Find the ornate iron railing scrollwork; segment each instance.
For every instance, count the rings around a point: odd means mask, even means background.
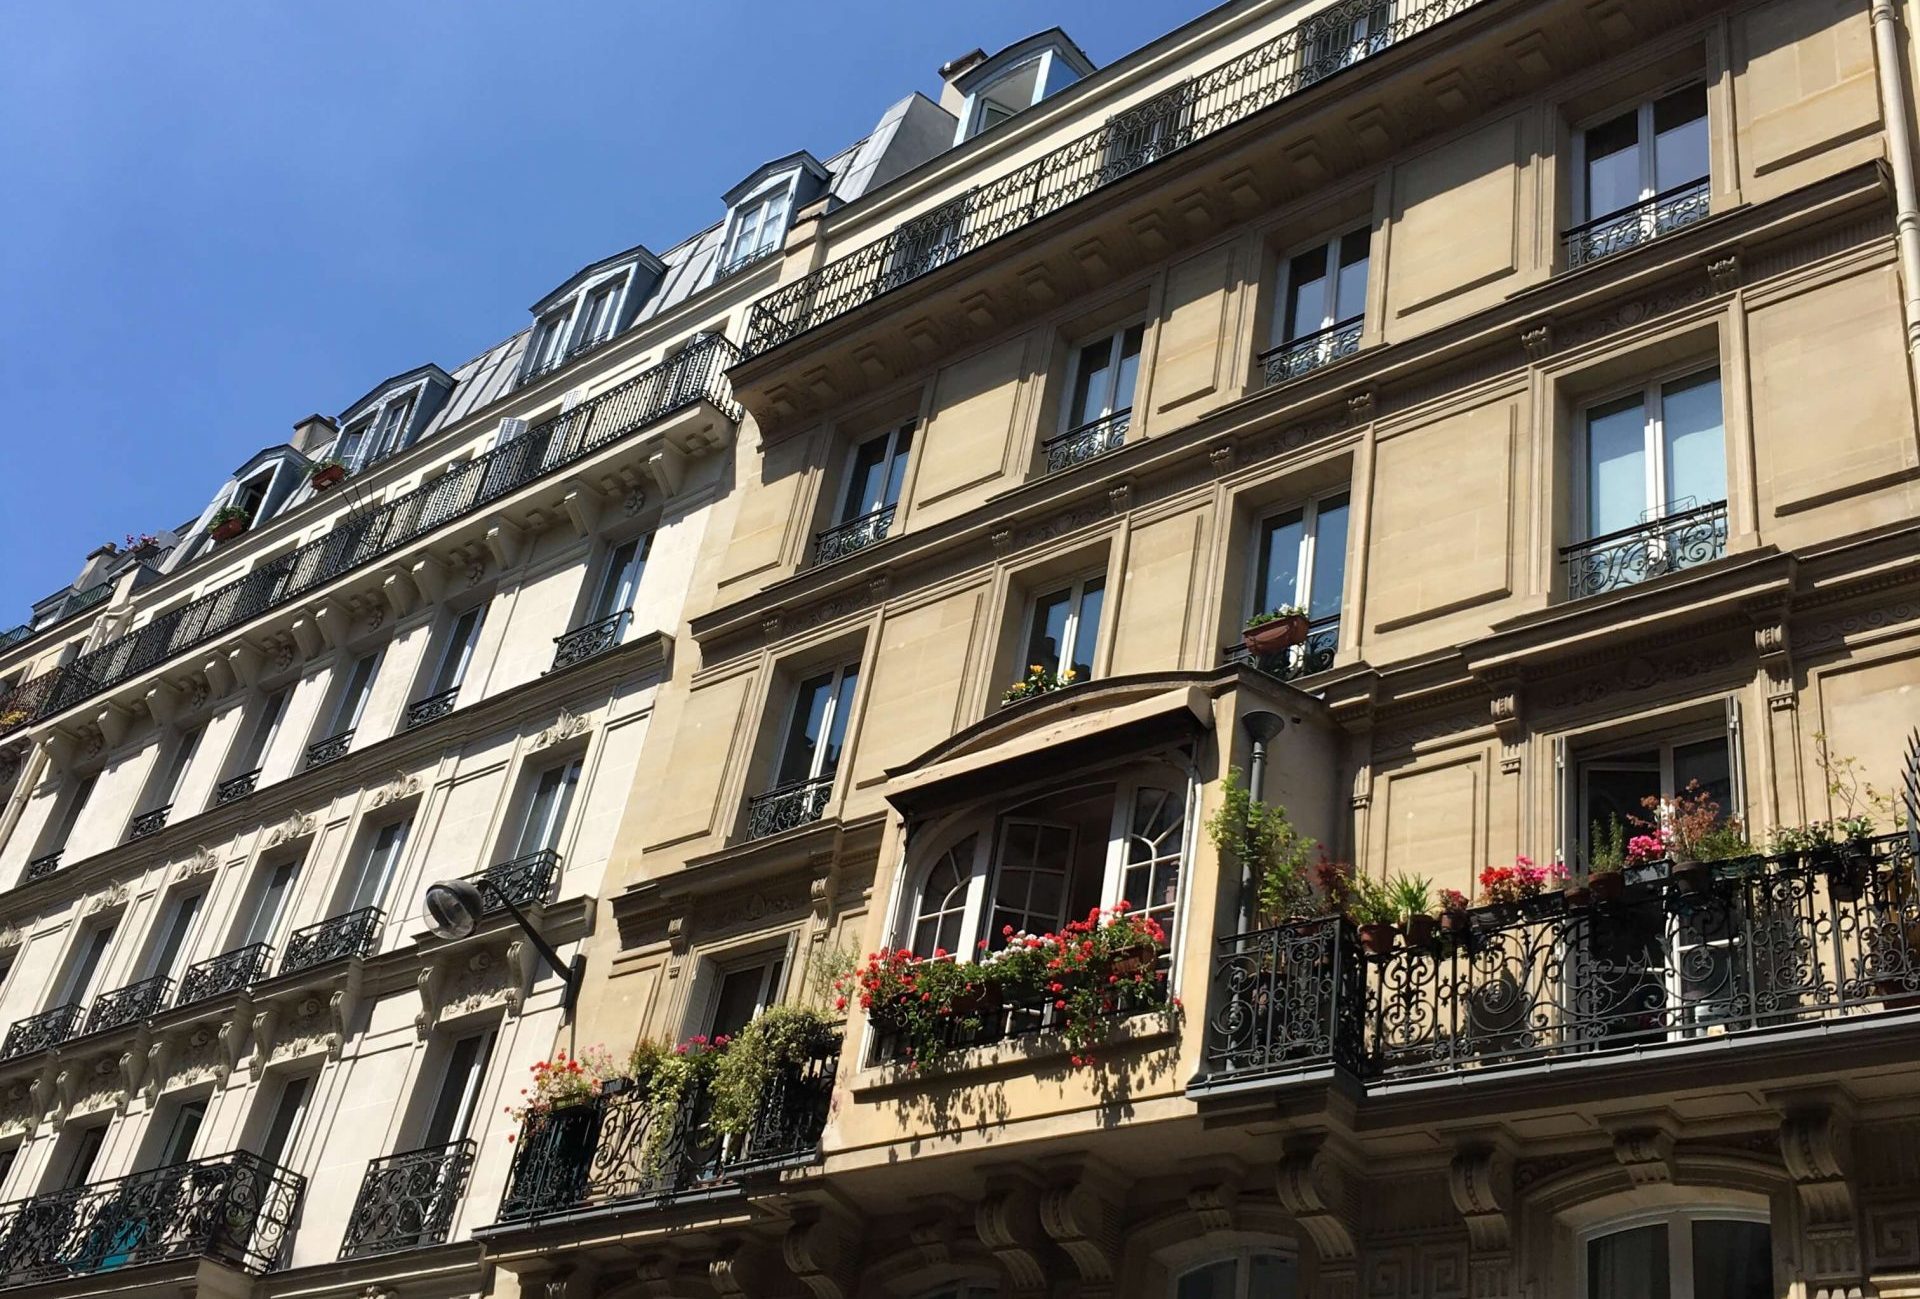
[[[1669,189],[1644,201],[1569,229],[1561,236],[1567,267],[1573,269],[1620,253],[1705,218],[1710,214],[1709,179],[1704,177]]]
[[[249,771],[240,773],[225,780],[216,786],[214,802],[217,807],[248,797],[257,789],[262,769],[256,768]]]
[[[1221,650],[1223,662],[1244,663],[1278,679],[1289,680],[1330,669],[1336,660],[1339,632],[1339,616],[1335,614],[1310,623],[1307,638],[1303,643],[1270,654],[1257,654],[1240,641]]]
[[[83,1031],[88,1034],[100,1033],[143,1022],[168,1006],[174,983],[170,976],[157,975],[100,995],[94,1000]]]
[[[488,913],[505,910],[499,899],[502,895],[515,906],[526,907],[546,902],[561,859],[555,849],[541,849],[490,867],[466,878],[473,883],[485,882],[493,888],[481,892]]]
[[[404,722],[404,729],[411,730],[448,716],[455,710],[460,688],[456,686],[449,689],[411,702],[407,707]]]
[[[448,1144],[370,1160],[348,1222],[338,1257],[348,1259],[439,1244],[447,1239],[475,1157],[476,1145],[471,1138]]]
[[[1360,1018],[1364,1002],[1363,978],[1354,931],[1340,918],[1322,918],[1222,938],[1217,941],[1204,1057],[1210,1073],[1246,1076],[1337,1066],[1359,1073],[1362,1053]]]
[[[182,974],[175,1006],[186,1006],[245,989],[266,976],[271,967],[272,947],[264,942],[256,942],[194,964]]]
[[[1124,445],[1131,421],[1131,409],[1122,409],[1102,418],[1074,428],[1047,440],[1041,445],[1047,473],[1055,473],[1084,463],[1118,449]]]
[[[1288,381],[1358,352],[1363,329],[1363,319],[1356,318],[1298,338],[1262,353],[1257,358],[1262,367],[1266,384],[1270,386]]]
[[[335,734],[314,742],[307,747],[305,755],[305,768],[310,770],[342,759],[349,753],[355,731],[352,727]]]
[[[813,779],[791,783],[750,798],[747,809],[747,836],[749,840],[763,838],[819,821],[832,794],[834,778],[828,775]]]
[[[897,509],[897,505],[889,505],[823,531],[816,535],[814,563],[824,565],[853,554],[885,538],[890,531]]]
[[[618,645],[625,628],[632,615],[631,609],[623,609],[618,612],[568,631],[553,639],[556,647],[551,670],[558,671],[588,660],[606,652]]]
[[[56,850],[30,860],[23,871],[22,883],[30,883],[50,877],[59,870],[64,850]]]
[[[1578,599],[1611,591],[1721,558],[1725,553],[1728,534],[1727,502],[1723,501],[1668,514],[1631,527],[1565,547],[1560,551],[1566,574],[1567,600]]]
[[[281,975],[315,967],[333,961],[369,954],[377,941],[385,916],[379,907],[368,906],[339,915],[295,931],[286,942],[280,968]]]
[[[173,805],[165,804],[134,816],[129,823],[129,840],[136,840],[153,834],[166,826]]]
[[[0,1059],[12,1059],[59,1045],[78,1035],[85,1013],[85,1007],[78,1003],[67,1003],[13,1023],[9,1028],[4,1044],[0,1044]]]

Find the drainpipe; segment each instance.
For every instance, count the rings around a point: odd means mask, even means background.
[[[1900,31],[1894,0],[1872,0],[1871,17],[1879,85],[1894,187],[1897,249],[1903,287],[1903,312],[1911,367],[1920,353],[1920,178],[1916,178],[1915,147],[1905,73],[1901,55]]]
[[[1248,789],[1252,799],[1264,800],[1264,784],[1269,743],[1286,725],[1282,716],[1266,711],[1255,711],[1241,718],[1241,725],[1251,742],[1251,758],[1249,766]],[[1237,933],[1247,933],[1252,920],[1251,907],[1253,883],[1246,853],[1242,844]]]

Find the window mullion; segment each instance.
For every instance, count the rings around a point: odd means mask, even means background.
[[[1321,326],[1322,331],[1330,328],[1336,323],[1335,316],[1337,300],[1340,250],[1340,236],[1334,236],[1325,247],[1325,262],[1326,272],[1323,284]]]
[[[1637,132],[1642,185],[1641,196],[1643,201],[1653,198],[1657,192],[1655,188],[1657,172],[1654,158],[1653,103],[1649,100],[1642,103],[1637,110]]]
[[[1643,392],[1643,443],[1646,466],[1644,476],[1646,493],[1644,504],[1648,513],[1642,517],[1648,519],[1656,518],[1664,497],[1665,476],[1662,451],[1661,420],[1659,404],[1660,392],[1658,385],[1652,385]]]

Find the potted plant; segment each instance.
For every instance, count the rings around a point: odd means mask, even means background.
[[[1293,827],[1284,808],[1252,797],[1237,768],[1230,769],[1222,783],[1222,801],[1205,825],[1223,864],[1238,867],[1243,878],[1252,884],[1255,927],[1264,928],[1312,916],[1316,909],[1309,863],[1315,842]]]
[[[1303,642],[1308,634],[1309,621],[1306,608],[1296,605],[1283,605],[1273,609],[1258,613],[1248,620],[1243,631],[1243,644],[1250,653],[1257,655],[1275,654]]]
[[[235,506],[223,506],[211,516],[209,531],[212,538],[217,542],[224,542],[240,535],[248,530],[251,520],[246,511]]]
[[[315,462],[310,468],[309,473],[310,484],[314,492],[323,492],[337,485],[347,476],[347,468],[343,462],[335,458],[329,457]]]
[[[160,550],[161,546],[160,540],[155,534],[149,533],[134,534],[129,532],[124,538],[129,553],[138,559],[144,560],[150,558]]]
[[[1408,948],[1429,951],[1436,947],[1439,921],[1431,912],[1432,903],[1431,882],[1429,878],[1397,873],[1388,885],[1398,922],[1402,927]]]
[[[1628,860],[1627,831],[1624,821],[1616,814],[1611,816],[1604,827],[1597,821],[1591,827],[1590,858],[1587,870],[1586,888],[1591,901],[1603,905],[1610,905],[1619,901],[1624,892],[1625,882],[1624,870]]]
[[[1668,878],[1676,893],[1687,898],[1702,895],[1713,885],[1714,863],[1752,855],[1752,849],[1737,817],[1722,818],[1718,804],[1696,779],[1672,801],[1650,796],[1641,802],[1655,817],[1639,823],[1656,834],[1672,861]],[[1629,851],[1642,842],[1639,836],[1629,843]]]
[[[1392,954],[1398,936],[1397,911],[1393,893],[1389,885],[1362,874],[1355,874],[1352,883],[1352,896],[1348,901],[1346,915],[1356,927],[1360,946],[1363,952],[1370,957],[1383,958]]]
[[[1077,677],[1076,671],[1070,668],[1057,672],[1051,670],[1040,664],[1030,664],[1026,677],[1011,684],[1002,694],[1001,703],[1003,707],[1060,689],[1073,683]]]
[[[1459,890],[1446,888],[1440,890],[1438,896],[1441,913],[1439,922],[1443,937],[1454,947],[1463,948],[1469,946],[1472,928],[1468,897]]]
[[[744,1137],[754,1129],[769,1090],[778,1078],[796,1076],[808,1063],[831,1054],[838,1042],[836,1026],[821,1011],[802,1005],[778,1005],[764,1011],[747,1024],[715,1059],[708,1088],[711,1105],[707,1120],[712,1130],[733,1138]]]

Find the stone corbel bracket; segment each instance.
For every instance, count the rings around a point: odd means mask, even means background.
[[[1851,1132],[1851,1104],[1846,1096],[1782,1097],[1784,1113],[1779,1130],[1781,1156],[1794,1186],[1803,1216],[1806,1249],[1805,1270],[1809,1280],[1820,1283],[1809,1288],[1809,1295],[1842,1296],[1866,1293],[1856,1198],[1850,1174]]]
[[[782,1252],[787,1266],[816,1299],[847,1299],[854,1293],[857,1270],[857,1233],[853,1225],[837,1212],[820,1209],[802,1209],[796,1213],[795,1221],[783,1237]]]
[[[1048,1237],[1040,1219],[1040,1190],[1023,1175],[1003,1173],[988,1178],[988,1191],[976,1207],[974,1217],[975,1232],[982,1245],[996,1257],[1005,1269],[1015,1295],[1043,1295],[1048,1292],[1050,1275],[1046,1258]]]
[[[1324,1135],[1312,1135],[1291,1141],[1276,1169],[1276,1192],[1281,1204],[1313,1243],[1323,1271],[1355,1269],[1360,1235],[1357,1185],[1350,1164]]]
[[[1075,1264],[1084,1291],[1110,1292],[1115,1285],[1122,1234],[1122,1181],[1103,1166],[1090,1162],[1072,1171],[1070,1180],[1051,1185],[1040,1198],[1041,1222],[1047,1234]]]

